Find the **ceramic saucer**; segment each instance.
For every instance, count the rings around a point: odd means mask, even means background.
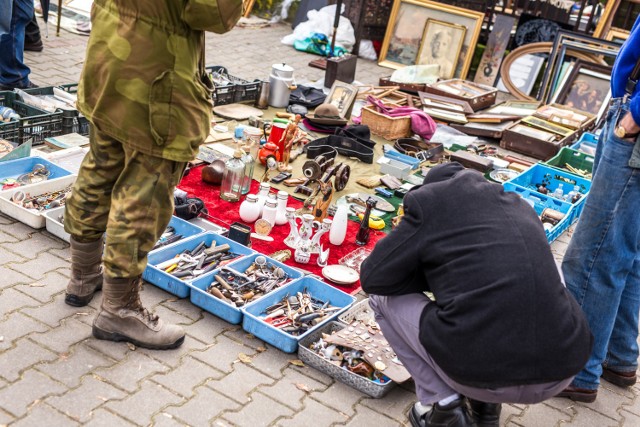
[[[341,265],[337,264],[327,266],[322,269],[322,275],[329,280],[338,284],[348,285],[354,283],[359,280],[359,273],[355,269]]]

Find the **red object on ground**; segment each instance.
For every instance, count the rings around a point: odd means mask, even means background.
[[[197,197],[203,200],[211,216],[218,224],[228,228],[233,222],[241,222],[238,212],[240,206],[240,202],[231,203],[219,198],[220,187],[204,183],[201,179],[201,166],[192,169],[188,175],[182,179],[178,187],[192,196]],[[284,244],[283,240],[288,236],[290,229],[289,224],[274,227],[269,235],[275,239],[272,243],[252,238],[252,249],[267,255],[282,249],[290,249],[292,253],[291,259],[287,260],[285,264],[302,269],[317,275],[331,285],[348,293],[356,293],[360,288],[360,281],[350,285],[341,285],[332,282],[322,276],[322,267],[317,266],[317,254],[312,255],[309,264],[298,264],[293,258],[293,251]],[[325,250],[330,247],[328,265],[337,264],[342,257],[359,248],[354,239],[361,223],[349,220],[346,238],[342,245],[334,246],[329,241],[329,233],[325,233],[320,240]],[[371,229],[369,242],[365,247],[371,250],[380,238],[384,237],[385,233]],[[303,203],[289,196],[288,206],[298,209],[302,207]],[[250,194],[257,194],[260,182],[253,180],[251,187]],[[249,224],[253,230],[253,224]]]

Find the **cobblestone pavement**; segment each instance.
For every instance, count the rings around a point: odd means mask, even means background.
[[[0,423],[19,426],[126,425],[302,426],[307,425],[389,426],[408,425],[406,413],[416,398],[411,384],[397,387],[382,399],[372,399],[310,367],[300,367],[289,363],[297,357],[283,353],[223,321],[151,285],[146,285],[142,300],[165,319],[183,325],[188,335],[182,348],[170,351],[150,351],[143,349],[130,349],[127,345],[95,340],[91,335],[91,325],[100,297],[84,308],[72,308],[64,303],[64,290],[70,273],[69,246],[43,230],[35,230],[0,214]],[[640,426],[640,388],[622,389],[603,382],[596,403],[588,405],[577,404],[565,399],[552,399],[538,405],[504,405],[501,426]],[[223,36],[208,36],[208,64],[226,65],[232,74],[249,79],[266,77],[273,62],[284,61],[293,66],[299,81],[322,78],[323,72],[306,66],[315,56],[299,53],[278,41],[291,30],[288,26],[278,25],[258,30],[238,28]],[[43,53],[26,53],[26,61],[33,67],[32,80],[41,85],[77,82],[82,65],[87,38],[63,32],[59,38],[51,33]],[[370,62],[359,60],[356,79],[367,84],[390,72]],[[552,245],[556,257],[561,258],[569,239],[570,230]],[[252,363],[239,362],[239,353],[247,355]]]

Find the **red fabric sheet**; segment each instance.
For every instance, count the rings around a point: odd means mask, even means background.
[[[204,201],[211,217],[215,218],[215,222],[228,228],[234,222],[242,222],[238,213],[241,202],[231,203],[219,198],[220,186],[216,186],[205,183],[201,180],[201,166],[190,170],[189,174],[183,178],[178,187],[188,193],[190,197],[198,197]],[[329,233],[325,233],[320,240],[325,249],[330,248],[328,264],[337,264],[342,257],[359,248],[354,239],[361,223],[349,220],[346,239],[342,245],[338,246],[332,245],[329,241]],[[275,239],[272,243],[252,238],[252,249],[267,255],[282,249],[290,249],[283,242],[290,230],[289,224],[275,226],[269,235]],[[293,249],[292,257],[284,263],[305,270],[322,277],[322,268],[317,265],[317,255],[312,255],[309,264],[298,264],[293,258]],[[339,289],[352,294],[360,289],[360,281],[350,285],[342,285],[332,282],[325,278],[324,281]],[[371,229],[369,242],[365,247],[371,250],[380,238],[384,237],[385,233]],[[287,205],[297,209],[302,207],[302,202],[297,200],[290,196]],[[253,180],[250,193],[257,194],[260,182]],[[253,232],[253,224],[250,224]]]

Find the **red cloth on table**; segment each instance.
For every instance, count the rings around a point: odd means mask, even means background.
[[[228,228],[233,222],[241,222],[239,215],[240,202],[228,202],[220,198],[220,187],[204,183],[201,178],[201,166],[192,169],[182,180],[177,187],[186,192],[191,196],[197,197],[203,200],[212,218],[219,224]],[[252,249],[267,255],[282,249],[290,249],[293,255],[285,264],[302,269],[322,277],[322,267],[317,266],[317,254],[312,255],[309,264],[302,264],[295,262],[292,250],[284,244],[284,239],[288,236],[290,228],[288,224],[274,226],[270,234],[274,241],[270,242],[252,238]],[[320,240],[325,250],[330,249],[328,265],[337,264],[342,257],[359,248],[354,239],[361,223],[349,220],[346,238],[342,245],[338,246],[332,245],[329,241],[329,232],[325,233]],[[340,285],[325,279],[323,280],[329,284],[348,293],[356,293],[360,288],[360,281],[350,285]],[[365,248],[372,249],[377,241],[385,236],[384,232],[371,229],[369,241]],[[303,203],[290,196],[286,205],[297,209],[302,207]],[[253,180],[250,191],[251,194],[257,194],[260,182]],[[338,199],[334,198],[333,203]]]

